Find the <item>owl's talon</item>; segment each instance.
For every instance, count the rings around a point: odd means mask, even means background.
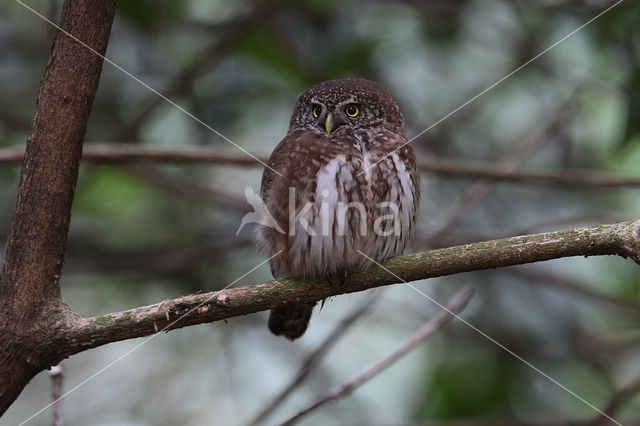
[[[329,284],[336,289],[341,289],[347,279],[348,274],[345,270],[341,270],[333,273],[326,273],[326,279]]]
[[[338,288],[342,288],[347,279],[348,274],[347,272],[343,270],[340,274],[340,281],[338,285]]]

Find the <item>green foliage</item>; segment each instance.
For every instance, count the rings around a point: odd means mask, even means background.
[[[238,43],[235,50],[236,54],[243,56],[253,63],[257,64],[261,67],[267,67],[275,74],[295,87],[299,87],[303,88],[313,83],[306,73],[306,71],[291,53],[282,44],[272,33],[262,28],[258,28],[245,36],[242,41]]]
[[[167,26],[173,25],[183,17],[188,7],[188,2],[167,0],[137,0],[133,1],[119,1],[117,4],[117,10],[118,16],[124,18],[140,29],[150,34],[159,31],[165,30]]]
[[[521,386],[520,365],[515,363],[509,355],[492,347],[471,351],[459,352],[433,363],[429,368],[430,376],[424,384],[424,392],[416,414],[416,420],[444,420],[466,418],[508,418],[515,414],[509,403],[510,396],[515,388]]]
[[[117,168],[108,166],[97,166],[91,170],[89,176],[83,177],[83,182],[79,187],[74,200],[74,206],[80,214],[87,214],[101,218],[116,217],[127,219],[139,215],[147,210],[147,203],[151,202],[158,194],[154,187]]]

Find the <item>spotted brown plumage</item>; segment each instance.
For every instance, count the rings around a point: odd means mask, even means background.
[[[412,148],[407,144],[401,111],[392,95],[382,85],[363,79],[341,79],[320,83],[300,94],[293,112],[288,133],[273,151],[262,177],[261,196],[269,211],[284,232],[265,226],[258,226],[257,236],[259,247],[269,256],[279,253],[269,261],[274,278],[296,278],[326,277],[340,285],[350,270],[367,267],[370,263],[367,256],[379,262],[402,253],[414,233],[419,197],[419,177]],[[272,308],[269,329],[276,335],[283,335],[292,340],[301,336],[306,330],[314,304]]]

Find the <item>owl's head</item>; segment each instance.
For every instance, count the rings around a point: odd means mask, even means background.
[[[404,132],[402,115],[399,106],[389,91],[379,84],[365,79],[357,78],[347,78],[327,81],[315,85],[299,95],[290,123],[291,129],[306,129],[327,134],[339,135],[347,129],[355,130],[382,127],[401,134]]]

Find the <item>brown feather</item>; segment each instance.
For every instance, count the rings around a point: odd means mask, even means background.
[[[412,148],[407,144],[401,112],[393,96],[379,84],[361,79],[342,79],[321,83],[300,94],[293,113],[288,134],[273,151],[268,164],[279,173],[265,167],[262,179],[261,196],[271,214],[285,233],[266,226],[258,226],[258,243],[264,253],[270,257],[280,251],[270,262],[274,278],[298,278],[323,277],[369,266],[370,262],[359,251],[379,262],[402,253],[414,232],[419,199],[419,177]],[[305,332],[314,304],[272,309],[268,327],[273,333],[293,340]],[[295,214],[310,206],[304,217],[314,235],[309,234],[300,220],[290,229],[290,189],[295,193]],[[324,121],[330,112],[336,126],[330,134],[325,131]],[[393,208],[380,203],[394,203],[397,221],[383,221],[385,215],[393,214]],[[359,114],[354,117],[347,116],[345,106],[358,105]],[[319,105],[321,113],[316,116],[312,110]],[[338,219],[343,212],[345,217],[343,226]],[[349,208],[351,202],[361,204]]]

